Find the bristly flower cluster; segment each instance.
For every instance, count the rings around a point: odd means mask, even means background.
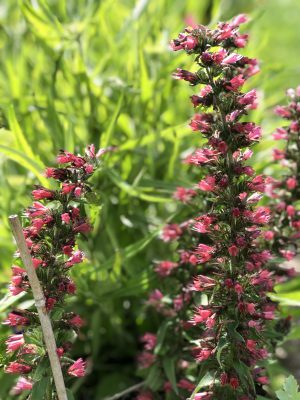
[[[273,149],[273,155],[274,161],[283,167],[283,174],[281,180],[271,179],[266,189],[266,194],[272,198],[272,213],[271,228],[264,233],[265,238],[268,242],[273,253],[282,258],[283,261],[292,261],[299,252],[298,246],[298,242],[300,238],[300,214],[298,204],[300,196],[300,162],[299,158],[300,146],[300,87],[286,91],[289,101],[288,106],[276,106],[275,113],[290,122],[288,125],[278,128],[273,135],[273,139],[284,141],[285,144],[283,149]],[[294,276],[295,272],[294,268],[280,268],[280,275],[281,279]]]
[[[53,190],[37,185],[32,192],[33,204],[24,212],[24,233],[34,266],[46,299],[46,307],[51,319],[57,343],[57,353],[61,361],[62,368],[66,376],[81,377],[85,374],[85,363],[81,358],[74,362],[67,357],[76,333],[84,323],[80,316],[71,312],[67,313],[64,308],[65,297],[76,293],[76,286],[69,275],[70,269],[84,260],[84,253],[78,248],[76,240],[78,235],[86,235],[92,228],[84,212],[84,203],[88,202],[92,190],[88,181],[98,164],[98,157],[106,151],[100,150],[96,155],[94,145],[87,147],[84,156],[73,154],[62,150],[57,157],[58,168],[46,168],[46,176],[57,181],[57,189]],[[49,376],[49,384],[51,388],[49,361],[43,344],[38,314],[31,308],[27,310],[12,310],[4,323],[12,328],[14,332],[6,341],[8,358],[11,360],[4,370],[8,373],[20,375],[16,385],[12,390],[12,394],[19,394],[25,390],[30,390],[36,382],[44,376]],[[26,271],[22,268],[18,252],[16,254],[17,262],[12,268],[12,280],[9,288],[12,295],[17,295],[22,292],[30,292],[31,290]]]
[[[138,360],[142,370],[146,370],[148,390],[139,394],[138,399],[169,399],[186,398],[208,400],[251,400],[256,398],[258,393],[264,393],[262,387],[269,382],[264,369],[260,365],[272,349],[269,338],[274,322],[276,305],[267,295],[273,290],[274,280],[272,273],[268,268],[268,263],[272,256],[269,250],[260,244],[264,228],[270,221],[270,209],[257,204],[265,190],[266,180],[264,176],[255,174],[254,169],[246,163],[252,156],[251,146],[259,141],[262,129],[247,118],[249,111],[256,107],[256,91],[242,92],[242,88],[247,79],[259,71],[257,60],[239,54],[237,50],[246,46],[248,35],[239,33],[239,25],[247,21],[246,15],[239,15],[228,23],[219,23],[216,29],[212,30],[202,25],[187,29],[170,45],[174,51],[182,50],[195,57],[195,71],[177,69],[174,78],[189,82],[191,86],[201,85],[200,92],[191,97],[192,104],[199,109],[190,122],[191,129],[206,139],[206,145],[196,150],[186,161],[199,169],[199,182],[192,188],[178,188],[173,197],[185,203],[190,203],[202,193],[206,193],[207,205],[204,213],[195,215],[185,223],[167,225],[162,233],[162,239],[167,242],[174,242],[172,249],[177,248],[176,259],[158,262],[154,269],[162,280],[162,286],[151,293],[147,303],[166,317],[156,335],[148,334],[143,337],[144,349]],[[196,385],[205,376],[204,382],[201,387]]]

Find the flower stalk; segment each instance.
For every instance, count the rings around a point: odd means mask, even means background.
[[[67,400],[67,395],[64,380],[58,355],[57,354],[57,348],[51,322],[46,309],[46,303],[44,295],[34,267],[32,261],[23,232],[22,226],[17,215],[13,215],[9,217],[10,224],[24,266],[26,271],[38,313],[42,329],[45,344],[49,358],[53,377],[56,389],[57,396],[59,400]]]
[[[84,376],[86,363],[82,358],[73,361],[69,355],[73,342],[85,321],[78,315],[65,310],[66,297],[76,293],[76,285],[71,278],[70,270],[83,261],[86,255],[78,248],[77,237],[84,236],[91,231],[92,227],[86,215],[86,205],[91,201],[95,201],[96,197],[88,181],[99,164],[98,158],[108,150],[101,149],[97,154],[93,145],[87,147],[84,156],[73,154],[62,150],[57,157],[58,168],[46,168],[45,176],[56,181],[54,189],[37,186],[32,192],[33,204],[25,210],[23,228],[15,215],[10,220],[19,249],[16,255],[17,262],[12,268],[12,279],[9,288],[12,295],[27,292],[33,294],[38,313],[31,308],[24,310],[16,309],[10,312],[4,324],[10,327],[15,332],[6,340],[8,364],[5,368],[6,373],[21,375],[11,393],[16,395],[32,389],[42,378],[45,392],[38,394],[48,400],[66,399],[65,380],[66,386],[71,378]],[[23,268],[20,257],[23,261]]]
[[[247,21],[246,15],[239,15],[229,22],[220,22],[215,30],[201,25],[186,28],[171,44],[173,51],[184,51],[195,58],[194,72],[178,69],[174,75],[175,79],[187,81],[191,86],[201,85],[200,93],[191,96],[192,105],[200,110],[192,119],[189,127],[206,140],[204,147],[195,150],[185,161],[197,169],[198,182],[191,188],[178,188],[174,197],[193,207],[195,214],[183,223],[167,225],[162,232],[162,239],[175,249],[175,259],[156,262],[155,271],[162,280],[160,288],[151,293],[147,303],[166,318],[157,333],[143,338],[144,351],[139,358],[140,369],[148,372],[149,391],[143,391],[137,399],[188,398],[199,400],[254,400],[258,394],[266,395],[264,387],[268,382],[263,362],[273,351],[273,343],[281,336],[276,330],[276,304],[270,298],[275,281],[268,264],[272,256],[266,245],[260,243],[271,216],[270,208],[257,205],[265,190],[266,180],[264,176],[255,174],[253,167],[247,164],[253,153],[251,147],[260,140],[261,128],[249,120],[249,111],[257,107],[255,90],[243,92],[243,87],[248,78],[259,72],[257,60],[240,54],[239,49],[246,46],[249,35],[240,33],[239,26]],[[204,195],[206,205],[201,213],[196,199]],[[160,384],[150,379],[155,373],[161,378]]]

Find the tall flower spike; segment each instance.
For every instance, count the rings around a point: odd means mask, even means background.
[[[287,106],[278,106],[274,109],[276,114],[288,121],[288,124],[276,130],[273,135],[274,139],[284,142],[284,149],[273,149],[273,155],[274,161],[282,166],[283,175],[279,180],[271,179],[266,189],[266,194],[272,198],[272,215],[271,228],[263,233],[273,252],[285,262],[292,261],[299,252],[298,244],[300,237],[300,213],[297,209],[297,203],[300,193],[300,161],[299,157],[300,145],[300,86],[295,89],[289,89],[287,92],[288,102]],[[278,281],[282,281],[295,275],[294,267],[277,268]]]
[[[246,80],[258,72],[257,60],[238,54],[238,48],[246,46],[248,35],[239,33],[239,25],[247,20],[246,15],[240,15],[227,23],[219,23],[216,29],[212,30],[202,25],[187,29],[171,42],[171,48],[176,51],[182,50],[195,57],[195,68],[193,72],[178,69],[173,77],[189,82],[191,86],[201,85],[200,93],[192,95],[191,100],[194,107],[199,107],[190,124],[193,131],[206,139],[206,145],[187,158],[186,162],[198,168],[199,180],[193,188],[178,188],[174,197],[185,203],[191,203],[201,196],[206,195],[206,211],[199,216],[199,205],[195,209],[195,215],[184,223],[164,229],[162,237],[166,241],[177,240],[178,255],[174,261],[161,262],[155,270],[163,281],[161,291],[157,289],[151,293],[147,304],[165,317],[158,331],[155,347],[151,350],[147,346],[139,358],[142,373],[149,374],[146,381],[153,393],[153,398],[165,398],[167,392],[173,398],[184,398],[214,400],[255,400],[258,392],[263,393],[262,385],[267,382],[264,369],[259,363],[267,357],[271,348],[266,331],[273,328],[276,306],[268,296],[274,285],[272,274],[266,267],[272,253],[259,245],[262,227],[270,221],[270,209],[256,205],[265,189],[265,177],[255,174],[254,169],[246,164],[252,153],[251,146],[260,140],[261,128],[248,120],[248,111],[256,107],[256,91],[252,90],[246,93],[241,91]],[[198,383],[206,375],[204,387],[197,387]]]
[[[83,205],[88,202],[92,189],[88,181],[99,163],[98,156],[105,152],[95,154],[95,149],[93,145],[87,148],[84,156],[73,154],[62,150],[57,157],[58,168],[46,168],[46,176],[57,181],[57,189],[49,189],[37,185],[32,192],[34,203],[24,211],[24,226],[23,231],[46,301],[46,307],[51,319],[57,342],[57,353],[60,359],[62,368],[66,377],[80,377],[84,375],[85,363],[81,358],[72,363],[68,354],[75,334],[84,323],[78,315],[64,311],[64,303],[67,295],[73,295],[76,291],[76,285],[69,276],[70,269],[84,260],[84,253],[78,249],[77,236],[87,234],[92,228],[85,214]],[[41,337],[41,331],[37,314],[31,308],[27,310],[12,310],[4,324],[11,326],[15,333],[8,338],[6,342],[10,362],[4,370],[8,373],[26,375],[26,377],[20,377],[12,391],[15,395],[25,390],[29,390],[36,384],[39,374],[35,373],[41,364],[47,372],[48,358]],[[20,265],[12,265],[12,279],[9,288],[12,295],[16,295],[22,292],[32,292],[26,272]],[[49,377],[49,387],[53,388],[51,374],[47,373]],[[17,263],[21,263],[17,252]],[[56,399],[54,391],[51,396]]]

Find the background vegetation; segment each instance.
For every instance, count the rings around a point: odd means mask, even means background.
[[[169,51],[167,42],[186,26],[185,20],[192,15],[200,23],[207,24],[245,11],[253,17],[247,28],[252,39],[246,53],[261,60],[262,73],[251,80],[251,85],[259,88],[261,106],[255,113],[256,122],[263,124],[265,136],[254,161],[258,170],[279,175],[280,169],[271,163],[270,150],[273,144],[268,135],[279,122],[272,114],[272,107],[284,99],[284,90],[300,83],[299,55],[300,51],[300,2],[296,0],[154,0],[30,0],[1,0],[0,5],[0,172],[0,238],[1,242],[0,279],[1,294],[0,311],[2,320],[16,298],[6,297],[14,247],[7,220],[9,215],[20,211],[30,203],[30,191],[34,183],[46,184],[42,172],[45,165],[52,165],[59,148],[80,151],[89,143],[104,147],[108,145],[117,146],[117,151],[106,157],[102,169],[93,180],[101,199],[101,209],[97,201],[90,211],[95,227],[93,235],[83,244],[88,258],[87,262],[73,271],[78,287],[78,296],[70,300],[70,306],[85,318],[86,324],[76,346],[76,354],[89,359],[90,374],[75,383],[73,389],[76,399],[101,399],[135,383],[135,355],[139,346],[139,335],[146,330],[156,329],[154,316],[143,313],[143,301],[149,288],[156,285],[151,266],[152,261],[166,257],[166,246],[156,239],[160,228],[170,217],[175,218],[180,211],[170,199],[175,186],[189,184],[188,168],[180,163],[183,155],[199,143],[199,137],[186,126],[191,113],[189,101],[190,89],[171,79],[171,73],[178,67],[186,66],[186,57]],[[300,298],[300,277],[279,291],[284,313],[299,314]],[[0,399],[9,399],[8,392],[13,379],[0,371]],[[282,369],[275,363],[271,368],[280,378]],[[6,328],[1,328],[2,343],[7,333]],[[295,327],[290,337],[300,337]],[[24,297],[17,301],[22,304],[31,300]]]

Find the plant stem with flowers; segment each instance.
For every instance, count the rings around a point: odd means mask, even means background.
[[[249,111],[257,106],[255,89],[244,94],[242,88],[247,79],[259,71],[257,61],[236,52],[247,44],[248,35],[239,33],[239,26],[247,20],[246,15],[239,15],[228,23],[219,23],[216,29],[210,29],[202,25],[187,29],[171,42],[174,51],[182,50],[195,57],[195,72],[178,69],[173,77],[189,82],[191,86],[202,85],[200,93],[191,97],[192,104],[202,110],[195,114],[190,124],[193,131],[198,132],[206,139],[206,145],[188,157],[187,162],[197,167],[202,178],[194,188],[178,188],[175,197],[185,202],[192,202],[202,193],[206,193],[206,212],[199,215],[199,207],[196,214],[184,223],[168,225],[163,232],[163,240],[177,243],[177,260],[159,262],[155,269],[163,281],[161,290],[157,289],[150,294],[148,303],[166,318],[156,334],[147,334],[143,337],[145,351],[139,356],[140,366],[148,372],[146,382],[149,388],[138,395],[139,400],[188,398],[199,400],[252,400],[265,391],[262,386],[269,382],[262,364],[273,350],[273,341],[276,336],[274,320],[276,305],[267,294],[273,290],[274,280],[267,264],[272,257],[270,251],[261,245],[262,230],[270,222],[270,209],[257,205],[265,189],[265,178],[261,175],[256,175],[254,169],[245,163],[252,157],[251,147],[260,140],[261,128],[248,120]]]
[[[85,373],[85,363],[82,358],[74,361],[69,358],[69,352],[79,329],[84,323],[80,316],[72,312],[65,312],[65,296],[75,294],[76,286],[70,277],[70,269],[84,260],[84,254],[78,247],[76,238],[80,235],[85,236],[92,228],[85,214],[84,207],[92,193],[92,189],[88,181],[98,164],[98,159],[106,150],[100,150],[96,155],[94,145],[87,148],[84,156],[76,155],[62,150],[57,159],[59,168],[46,168],[46,176],[57,181],[57,188],[53,190],[37,185],[32,192],[34,203],[24,212],[24,226],[23,231],[30,254],[46,300],[46,309],[52,323],[57,346],[57,352],[65,378],[68,380],[72,377],[82,377]],[[57,395],[53,387],[48,356],[43,342],[41,329],[37,313],[31,308],[26,310],[14,309],[4,323],[12,328],[15,333],[6,340],[8,364],[5,368],[6,373],[19,375],[18,381],[11,392],[16,395],[32,389],[43,388],[43,393],[39,393],[40,398],[56,399]],[[32,293],[26,270],[20,264],[20,253],[16,252],[16,263],[12,268],[13,274],[10,289],[12,296],[24,292]]]
[[[265,238],[268,242],[273,253],[286,262],[292,261],[299,253],[298,243],[300,236],[300,214],[298,205],[300,196],[300,161],[299,157],[300,147],[300,86],[295,89],[288,89],[287,94],[289,101],[287,106],[276,106],[275,113],[289,122],[289,124],[277,129],[273,135],[273,139],[285,141],[284,149],[273,149],[273,157],[275,162],[279,162],[283,168],[283,176],[278,180],[272,178],[267,186],[266,192],[272,199],[271,205],[272,209],[272,215],[271,228],[264,233]],[[277,272],[280,280],[295,276],[295,268],[289,268],[285,266],[284,268],[278,268]]]

